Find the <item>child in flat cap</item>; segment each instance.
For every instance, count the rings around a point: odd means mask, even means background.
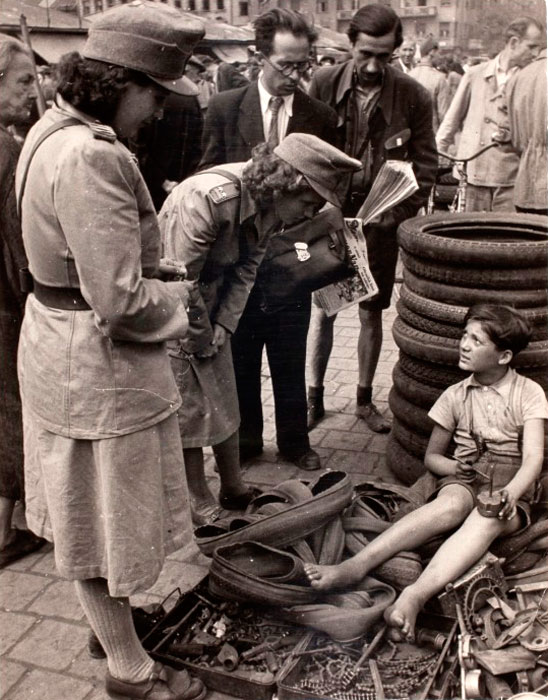
[[[159,576],[166,555],[187,544],[191,536],[188,497],[176,411],[181,403],[165,346],[167,340],[184,337],[188,327],[186,308],[192,284],[159,279],[163,270],[184,275],[184,267],[160,263],[160,234],[152,201],[133,157],[119,139],[131,137],[144,122],[161,115],[167,91],[186,91],[183,69],[193,45],[204,35],[202,26],[154,3],[134,2],[106,13],[93,24],[81,56],[73,53],[60,62],[57,100],[30,131],[19,161],[17,188],[21,200],[23,236],[35,290],[27,298],[19,350],[19,373],[24,419],[27,519],[30,530],[55,543],[56,564],[62,576],[74,581],[84,612],[107,657],[106,691],[109,697],[187,700],[201,700],[206,692],[203,682],[152,660],[143,647],[133,625],[129,595],[150,588]]]

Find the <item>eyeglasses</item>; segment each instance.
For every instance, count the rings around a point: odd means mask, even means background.
[[[273,62],[265,55],[261,54],[262,58],[273,68],[285,77],[290,77],[295,71],[300,75],[304,74],[311,66],[311,61],[309,60],[298,62],[285,62],[279,66]]]

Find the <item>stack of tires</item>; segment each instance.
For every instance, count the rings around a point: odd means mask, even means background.
[[[548,391],[548,308],[547,301],[548,229],[545,217],[523,214],[442,213],[403,221],[397,232],[405,274],[392,333],[401,352],[393,373],[393,387],[389,396],[389,404],[395,418],[387,449],[387,461],[394,474],[406,484],[412,484],[424,471],[423,458],[432,426],[427,412],[444,389],[467,376],[458,367],[458,347],[465,315],[470,305],[481,302],[507,304],[520,309],[528,318],[534,329],[532,343],[516,357],[515,366],[520,372],[534,379]]]

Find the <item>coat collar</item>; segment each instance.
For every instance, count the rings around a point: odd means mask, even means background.
[[[387,124],[391,123],[393,108],[393,104],[395,75],[398,70],[388,64],[384,71],[378,106],[381,110]],[[344,66],[337,89],[336,96],[336,102],[337,106],[345,100],[353,89],[355,84],[354,71],[354,59],[347,61]]]

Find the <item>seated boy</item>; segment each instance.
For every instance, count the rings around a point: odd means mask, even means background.
[[[471,372],[471,376],[447,389],[428,413],[435,423],[425,455],[425,466],[439,478],[437,487],[429,502],[396,522],[353,557],[337,565],[327,566],[307,564],[305,570],[312,586],[322,590],[353,585],[401,550],[413,550],[436,535],[459,528],[444,542],[416,582],[404,589],[397,600],[385,613],[385,621],[397,630],[397,635],[412,641],[417,614],[426,601],[469,569],[488,549],[495,538],[513,533],[529,523],[530,504],[543,463],[544,420],[548,418],[548,404],[543,389],[534,381],[518,374],[510,366],[513,357],[528,345],[531,333],[530,325],[519,312],[507,306],[480,304],[470,308],[465,319],[465,328],[459,347],[459,368]],[[476,495],[488,488],[488,465],[495,464],[493,478],[493,492],[500,492],[502,504],[496,517],[483,517],[476,507]],[[456,446],[453,457],[445,456],[452,437]]]

